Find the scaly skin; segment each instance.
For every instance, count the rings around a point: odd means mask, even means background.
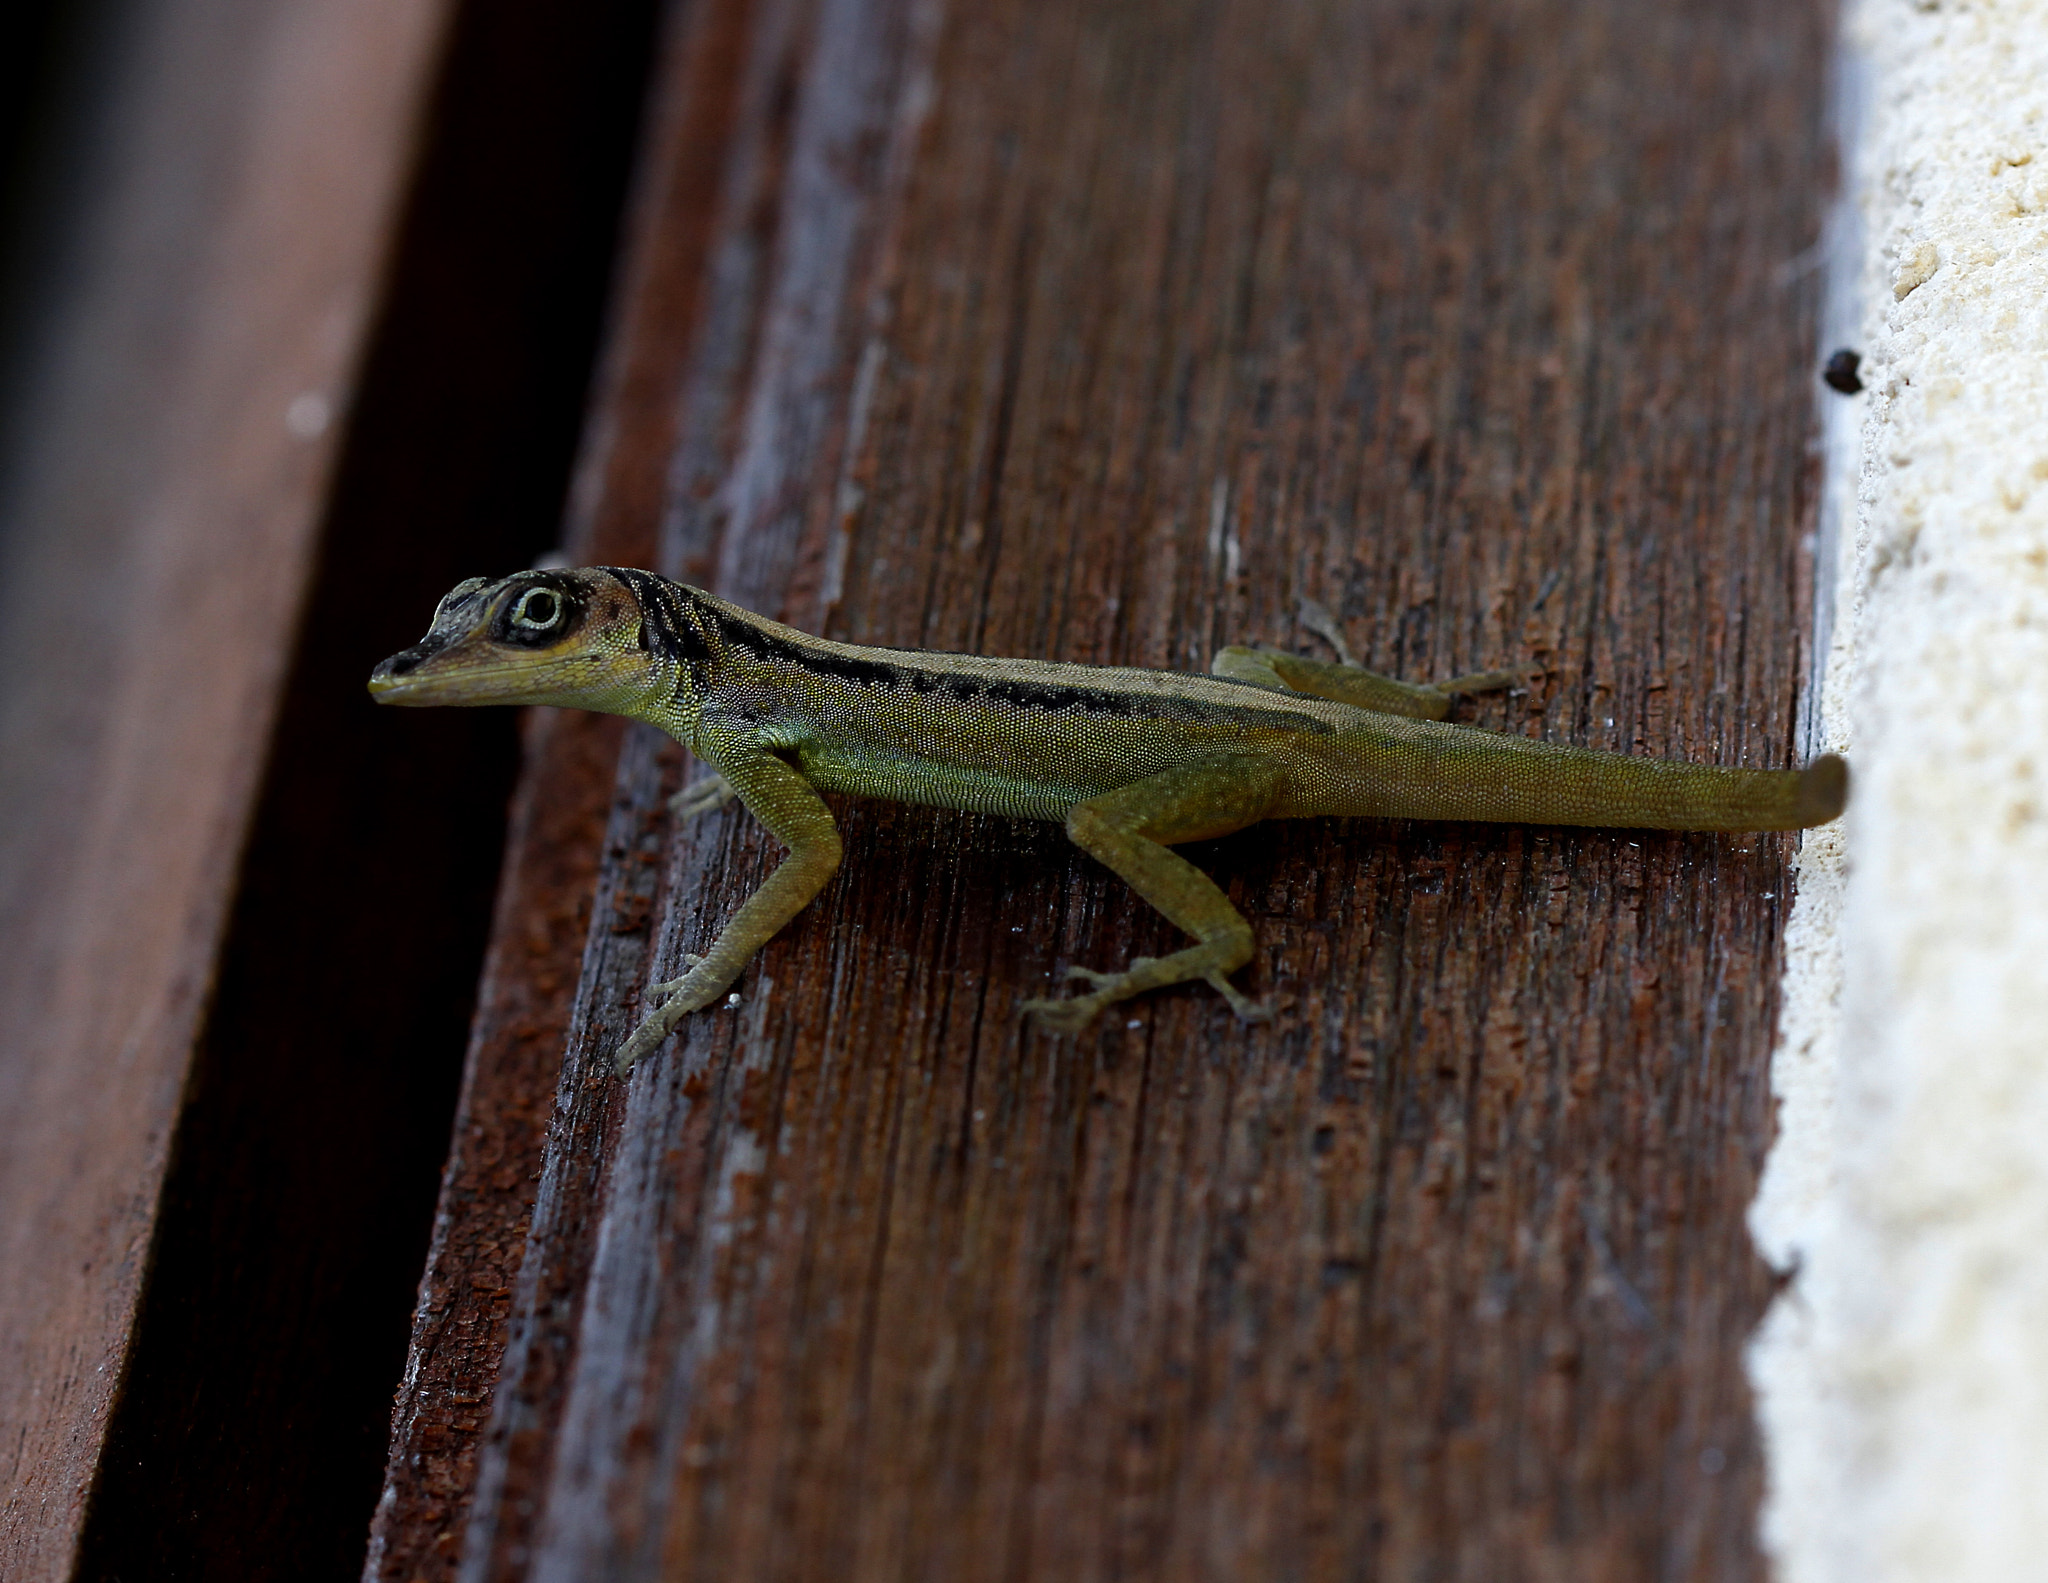
[[[1508,686],[1519,672],[1489,672],[1431,686],[1402,683],[1359,668],[1234,646],[1219,652],[1210,676],[860,647],[811,637],[642,570],[590,568],[465,581],[443,600],[423,641],[378,666],[368,685],[379,702],[406,705],[552,704],[617,713],[661,727],[717,771],[675,799],[679,815],[709,813],[737,796],[790,850],[787,858],[677,980],[649,987],[654,1009],[617,1054],[620,1072],[659,1046],[684,1017],[724,996],[756,951],[814,897],[838,868],[843,847],[821,790],[1060,822],[1078,845],[1114,870],[1196,943],[1114,973],[1072,969],[1093,987],[1070,999],[1026,1001],[1022,1009],[1056,1031],[1079,1031],[1109,1005],[1148,990],[1204,979],[1247,1019],[1265,1015],[1227,980],[1252,954],[1251,928],[1214,883],[1169,848],[1272,818],[1357,815],[1675,829],[1767,830],[1805,827],[1837,817],[1847,797],[1847,766],[1829,755],[1796,772],[1705,767],[1560,746],[1443,723],[1454,694]]]

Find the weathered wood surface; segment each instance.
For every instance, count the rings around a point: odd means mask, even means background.
[[[660,809],[683,767],[660,739],[630,732],[609,785],[594,740],[557,721],[533,762],[372,1561],[377,1578],[1389,1577],[1754,1578],[1758,1467],[1740,1350],[1770,1288],[1741,1223],[1770,1123],[1765,1077],[1789,839],[1354,823],[1260,829],[1195,851],[1257,925],[1260,953],[1242,979],[1277,1015],[1249,1029],[1200,991],[1150,996],[1073,1042],[1020,1028],[1014,1008],[1074,962],[1103,967],[1171,943],[1167,926],[1048,829],[883,805],[845,805],[846,871],[748,973],[739,1009],[706,1015],[624,1084],[606,1066],[648,975],[706,937],[777,856],[739,811],[674,833]],[[1600,746],[1761,765],[1787,762],[1803,667],[1814,281],[1794,264],[1818,234],[1825,7],[1506,0],[1460,5],[858,0],[712,0],[679,10],[588,472],[580,551],[635,554],[769,614],[850,640],[1200,669],[1220,641],[1295,641],[1302,597],[1336,608],[1370,664],[1414,677],[1538,659],[1540,686],[1475,711],[1482,724]],[[545,1129],[540,1091],[555,1027],[567,1049]],[[558,850],[606,821],[600,864]]]
[[[110,115],[71,177],[85,185],[14,383],[0,513],[0,1025],[0,1576],[23,1582],[67,1578],[127,1353],[171,1139],[283,681],[349,391],[374,313],[447,7],[441,0],[230,0],[214,6],[138,5],[120,12],[131,46],[115,66]]]

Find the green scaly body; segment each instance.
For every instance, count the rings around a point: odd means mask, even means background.
[[[469,581],[445,598],[425,640],[376,668],[370,689],[381,701],[405,704],[549,703],[621,713],[665,729],[718,772],[678,798],[678,812],[695,815],[737,796],[790,848],[790,855],[677,981],[651,987],[658,1006],[619,1052],[620,1070],[656,1047],[683,1017],[723,996],[754,953],[819,891],[841,861],[841,842],[820,790],[1064,823],[1074,841],[1115,870],[1198,943],[1112,974],[1073,969],[1095,987],[1068,1000],[1027,1002],[1025,1009],[1062,1031],[1084,1027],[1104,1006],[1154,987],[1203,978],[1246,1017],[1262,1015],[1225,977],[1251,956],[1251,929],[1208,877],[1168,849],[1270,818],[1355,815],[1683,829],[1788,829],[1819,823],[1841,812],[1847,772],[1833,756],[1795,772],[1714,768],[1564,747],[1443,723],[1453,694],[1507,685],[1517,673],[1495,672],[1431,686],[1405,684],[1356,667],[1237,647],[1219,652],[1211,676],[855,646],[818,639],[641,570],[595,568]]]

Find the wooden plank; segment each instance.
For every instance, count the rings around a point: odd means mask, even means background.
[[[317,557],[180,1115],[132,1343],[79,1555],[82,1579],[196,1574],[301,1580],[358,1576],[384,1459],[390,1390],[402,1364],[496,886],[518,756],[517,717],[498,710],[443,719],[378,710],[361,690],[366,665],[417,637],[419,615],[459,576],[529,563],[555,542],[605,299],[656,9],[645,0],[548,0],[512,7],[467,5],[451,28],[326,507]]]
[[[25,1580],[67,1577],[126,1353],[169,1144],[279,693],[347,397],[373,310],[447,7],[438,0],[233,0],[220,6],[137,6],[79,233],[64,257],[9,456],[4,569],[0,569],[0,808],[0,1318],[0,1574]]]
[[[1050,830],[883,805],[845,805],[846,871],[748,974],[739,1009],[707,1015],[624,1085],[606,1075],[642,981],[725,917],[776,856],[739,813],[665,834],[675,754],[637,733],[620,759],[552,1120],[537,1156],[530,1122],[504,1158],[541,1174],[504,1328],[464,1288],[503,1294],[522,1188],[450,1195],[416,1344],[414,1419],[473,1425],[497,1375],[488,1434],[420,1474],[393,1456],[381,1577],[1756,1577],[1757,1464],[1740,1349],[1770,1285],[1742,1227],[1769,1120],[1765,1080],[1789,839],[1348,823],[1261,830],[1195,850],[1259,929],[1247,982],[1277,1013],[1253,1029],[1198,992],[1151,996],[1074,1042],[1020,1028],[1014,1008],[1072,962],[1104,966],[1169,944],[1169,929]],[[678,33],[615,364],[593,510],[663,508],[659,565],[782,619],[853,640],[1195,668],[1224,640],[1297,641],[1300,598],[1336,607],[1371,664],[1416,677],[1538,658],[1543,685],[1476,711],[1483,724],[1601,746],[1756,764],[1787,762],[1803,664],[1814,284],[1791,264],[1814,240],[1827,167],[1819,108],[1827,13],[1817,6],[1223,4],[738,0],[696,9]],[[472,1115],[531,1108],[539,1060],[501,1063],[488,1016],[473,1042]],[[520,916],[505,914],[497,960],[516,971]],[[536,882],[532,917],[566,916],[564,895]]]

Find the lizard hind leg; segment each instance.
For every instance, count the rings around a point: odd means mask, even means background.
[[[1215,653],[1210,673],[1276,690],[1306,694],[1376,712],[1433,720],[1447,719],[1456,695],[1504,689],[1523,679],[1535,667],[1474,673],[1431,684],[1408,683],[1364,669],[1354,660],[1333,620],[1319,606],[1303,601],[1303,624],[1330,642],[1340,655],[1339,662],[1317,661],[1269,647],[1228,646]]]
[[[1447,718],[1455,695],[1507,688],[1528,674],[1522,670],[1500,670],[1461,676],[1436,684],[1411,684],[1348,664],[1313,660],[1273,649],[1232,646],[1218,651],[1211,662],[1211,673],[1273,689],[1315,696],[1376,712],[1432,720]]]
[[[1328,643],[1338,657],[1337,672],[1358,674],[1371,679],[1372,684],[1389,686],[1428,701],[1441,699],[1447,710],[1449,699],[1456,695],[1493,691],[1510,687],[1538,668],[1532,666],[1464,674],[1432,684],[1406,684],[1368,671],[1350,649],[1339,623],[1327,608],[1314,600],[1302,599],[1299,606],[1299,624]],[[1423,716],[1443,719],[1442,712]],[[1329,667],[1315,667],[1319,671],[1327,671]],[[1363,707],[1383,707],[1374,703]]]
[[[1175,925],[1195,937],[1197,944],[1159,958],[1138,957],[1118,973],[1071,967],[1068,977],[1088,980],[1093,988],[1077,997],[1026,1001],[1020,1009],[1054,1032],[1078,1032],[1112,1004],[1153,989],[1196,980],[1208,982],[1247,1020],[1261,1020],[1267,1012],[1228,982],[1227,975],[1248,962],[1254,948],[1250,926],[1211,879],[1173,851],[1169,844],[1223,835],[1260,820],[1284,791],[1285,774],[1279,767],[1249,759],[1225,758],[1173,768],[1076,805],[1066,819],[1069,838],[1118,874]]]

